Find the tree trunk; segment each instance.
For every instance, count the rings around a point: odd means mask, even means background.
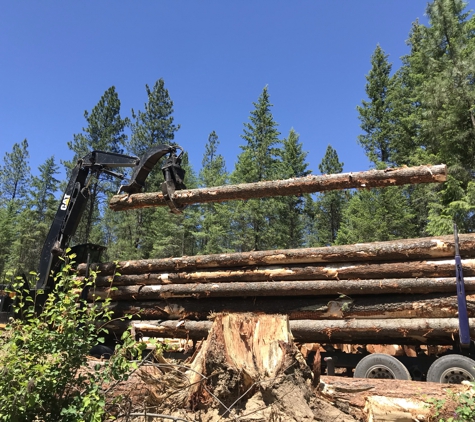
[[[343,320],[290,320],[290,327],[295,340],[304,343],[312,343],[333,344],[337,343],[352,344],[367,344],[452,345],[458,333],[458,318],[410,318],[408,319],[393,319],[383,320],[365,319]],[[155,321],[147,321],[115,322],[108,325],[111,330],[121,332],[131,325],[135,333],[145,336],[185,338],[199,340],[206,336],[212,325],[212,321]],[[471,337],[475,336],[475,318],[469,318]]]
[[[100,272],[100,275],[111,275],[117,272],[123,275],[128,274],[139,274],[155,272],[162,272],[192,271],[205,268],[226,268],[246,266],[259,266],[297,264],[312,264],[329,262],[394,261],[421,260],[452,257],[455,255],[454,236],[442,236],[427,238],[398,240],[326,247],[282,250],[256,251],[249,252],[222,254],[190,256],[171,258],[128,261],[93,265],[93,269]],[[459,234],[460,253],[463,258],[475,257],[475,236],[471,234]],[[79,264],[78,269],[80,276],[85,274],[86,264]]]
[[[338,408],[344,409],[358,421],[391,421],[398,422],[405,421],[428,420],[429,416],[434,415],[434,408],[428,398],[446,402],[451,396],[447,391],[447,384],[423,383],[390,379],[368,379],[346,378],[331,376],[322,376],[319,388],[319,394],[332,402]],[[450,384],[450,390],[452,395],[467,391],[467,386]]]
[[[128,315],[136,315],[145,320],[162,319],[186,319],[203,320],[213,313],[237,313],[250,312],[270,314],[278,313],[287,314],[290,320],[313,319],[376,319],[409,318],[454,318],[458,316],[457,298],[455,294],[449,296],[441,294],[417,295],[391,295],[343,297],[334,296],[328,297],[257,298],[252,300],[241,298],[225,301],[219,299],[204,299],[200,300],[186,299],[176,299],[164,301],[137,301],[111,302],[110,307],[116,318]],[[475,317],[475,295],[468,295],[467,300],[467,309],[469,317]]]
[[[247,284],[254,282],[255,290],[259,290],[258,282],[289,281],[297,283],[307,280],[316,283],[320,280],[337,280],[335,284],[344,286],[346,280],[395,279],[415,279],[420,278],[451,277],[455,276],[455,260],[434,260],[430,261],[398,262],[392,263],[353,263],[298,267],[299,266],[277,267],[257,267],[223,270],[170,273],[155,273],[139,275],[111,276],[97,276],[96,283],[98,292],[107,292],[108,288],[100,287],[113,285],[118,287],[119,291],[135,293],[134,289],[145,293],[166,295],[174,289],[179,295],[181,291],[191,295],[195,289],[198,295],[214,289],[218,290],[222,284],[231,283],[242,283],[243,295],[252,294],[252,288],[246,288]],[[475,276],[475,259],[462,260],[463,272],[466,277]],[[189,284],[195,287],[184,286],[180,284]],[[200,286],[200,284],[208,284],[208,286]]]
[[[299,195],[306,193],[310,193],[354,188],[361,189],[409,184],[428,183],[438,183],[446,181],[447,175],[446,165],[436,165],[434,166],[426,166],[399,168],[394,168],[383,170],[374,170],[351,173],[345,173],[317,176],[313,175],[285,180],[267,181],[209,188],[176,191],[172,197],[175,204],[182,206],[198,203],[219,202],[234,200],[280,196]],[[109,205],[112,210],[117,211],[150,207],[167,206],[162,193],[140,193],[131,195],[117,195],[112,197]]]
[[[300,296],[347,295],[347,296],[362,295],[403,294],[446,293],[454,293],[456,288],[455,276],[451,278],[426,278],[392,279],[346,280],[335,281],[331,280],[307,280],[256,282],[238,282],[214,284],[206,283],[159,285],[147,285],[148,280],[137,281],[135,286],[123,286],[119,283],[113,283],[117,290],[99,287],[90,292],[89,299],[110,297],[114,300],[139,301],[153,299],[158,300],[176,298],[190,298],[201,299],[210,298],[251,297],[284,296],[282,297]],[[475,292],[475,277],[465,277],[465,289],[466,293]]]

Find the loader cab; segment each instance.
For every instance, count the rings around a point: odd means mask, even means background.
[[[103,246],[95,244],[89,243],[74,246],[70,248],[70,254],[77,255],[74,259],[75,265],[83,263],[89,263],[89,264],[101,262],[101,258],[103,253],[107,248]]]

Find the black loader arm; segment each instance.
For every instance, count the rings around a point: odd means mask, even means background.
[[[94,175],[98,176],[103,172],[123,180],[124,176],[111,170],[117,167],[135,167],[129,184],[121,186],[120,191],[128,193],[137,193],[141,191],[148,175],[158,161],[166,154],[171,154],[167,161],[172,160],[177,167],[169,178],[178,182],[172,188],[177,189],[184,188],[183,182],[184,172],[179,165],[181,160],[176,157],[177,148],[183,151],[179,146],[159,145],[146,152],[141,158],[114,153],[99,151],[91,152],[78,161],[72,171],[71,176],[42,249],[39,268],[39,276],[36,289],[50,289],[53,283],[51,274],[57,272],[62,262],[61,258],[69,244],[71,238],[75,233],[89,198],[89,176]],[[171,171],[162,169],[166,178],[166,174]]]

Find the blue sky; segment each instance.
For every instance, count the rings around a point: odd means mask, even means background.
[[[175,123],[182,125],[175,139],[188,152],[195,171],[199,171],[209,132],[216,130],[229,172],[233,169],[242,144],[243,125],[264,87],[268,85],[275,120],[283,139],[292,127],[299,133],[310,167],[316,175],[328,143],[336,149],[346,171],[367,170],[370,165],[356,138],[361,133],[356,107],[365,97],[365,76],[370,68],[370,57],[378,42],[389,56],[395,70],[400,64],[399,57],[409,52],[405,42],[413,21],[418,18],[425,23],[426,0],[301,0],[291,1],[269,0],[211,1],[153,0],[131,1],[113,0],[65,2],[46,0],[40,1],[3,1],[0,6],[0,166],[6,151],[11,151],[13,144],[27,138],[30,146],[30,165],[33,172],[49,157],[68,160],[73,156],[66,143],[86,125],[83,111],[92,109],[110,86],[115,86],[122,104],[121,116],[130,116],[130,109],[142,109],[146,100],[145,83],[151,86],[162,77],[174,103]]]

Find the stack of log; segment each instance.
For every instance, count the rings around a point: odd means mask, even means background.
[[[455,250],[453,237],[414,239],[341,246],[292,250],[280,250],[120,262],[99,265],[95,291],[90,292],[90,300],[109,298],[116,317],[133,314],[132,326],[145,336],[205,338],[211,326],[210,316],[220,313],[288,314],[293,335],[298,341],[328,343],[451,344],[458,331],[456,285],[454,259]],[[438,165],[316,176],[285,180],[177,191],[171,197],[175,207],[179,207],[194,203],[211,202],[289,195],[353,188],[361,189],[419,183],[439,183],[446,180],[447,170],[445,165]],[[475,235],[460,235],[460,248],[463,259],[469,317],[475,318],[475,274]],[[115,211],[168,205],[161,193],[142,193],[132,195],[117,195],[110,200],[110,208]],[[80,277],[86,271],[83,265],[79,270]],[[117,330],[125,329],[118,323]]]
[[[204,338],[212,324],[209,318],[212,314],[246,312],[289,315],[291,331],[297,341],[325,343],[451,344],[458,331],[456,284],[454,259],[455,249],[453,236],[412,239],[318,248],[265,251],[131,261],[101,264],[94,267],[99,273],[94,290],[90,292],[90,300],[109,298],[116,317],[134,313],[133,326],[145,336]],[[475,235],[465,234],[459,236],[469,317],[475,319]],[[83,274],[85,267],[80,265],[79,274]]]

